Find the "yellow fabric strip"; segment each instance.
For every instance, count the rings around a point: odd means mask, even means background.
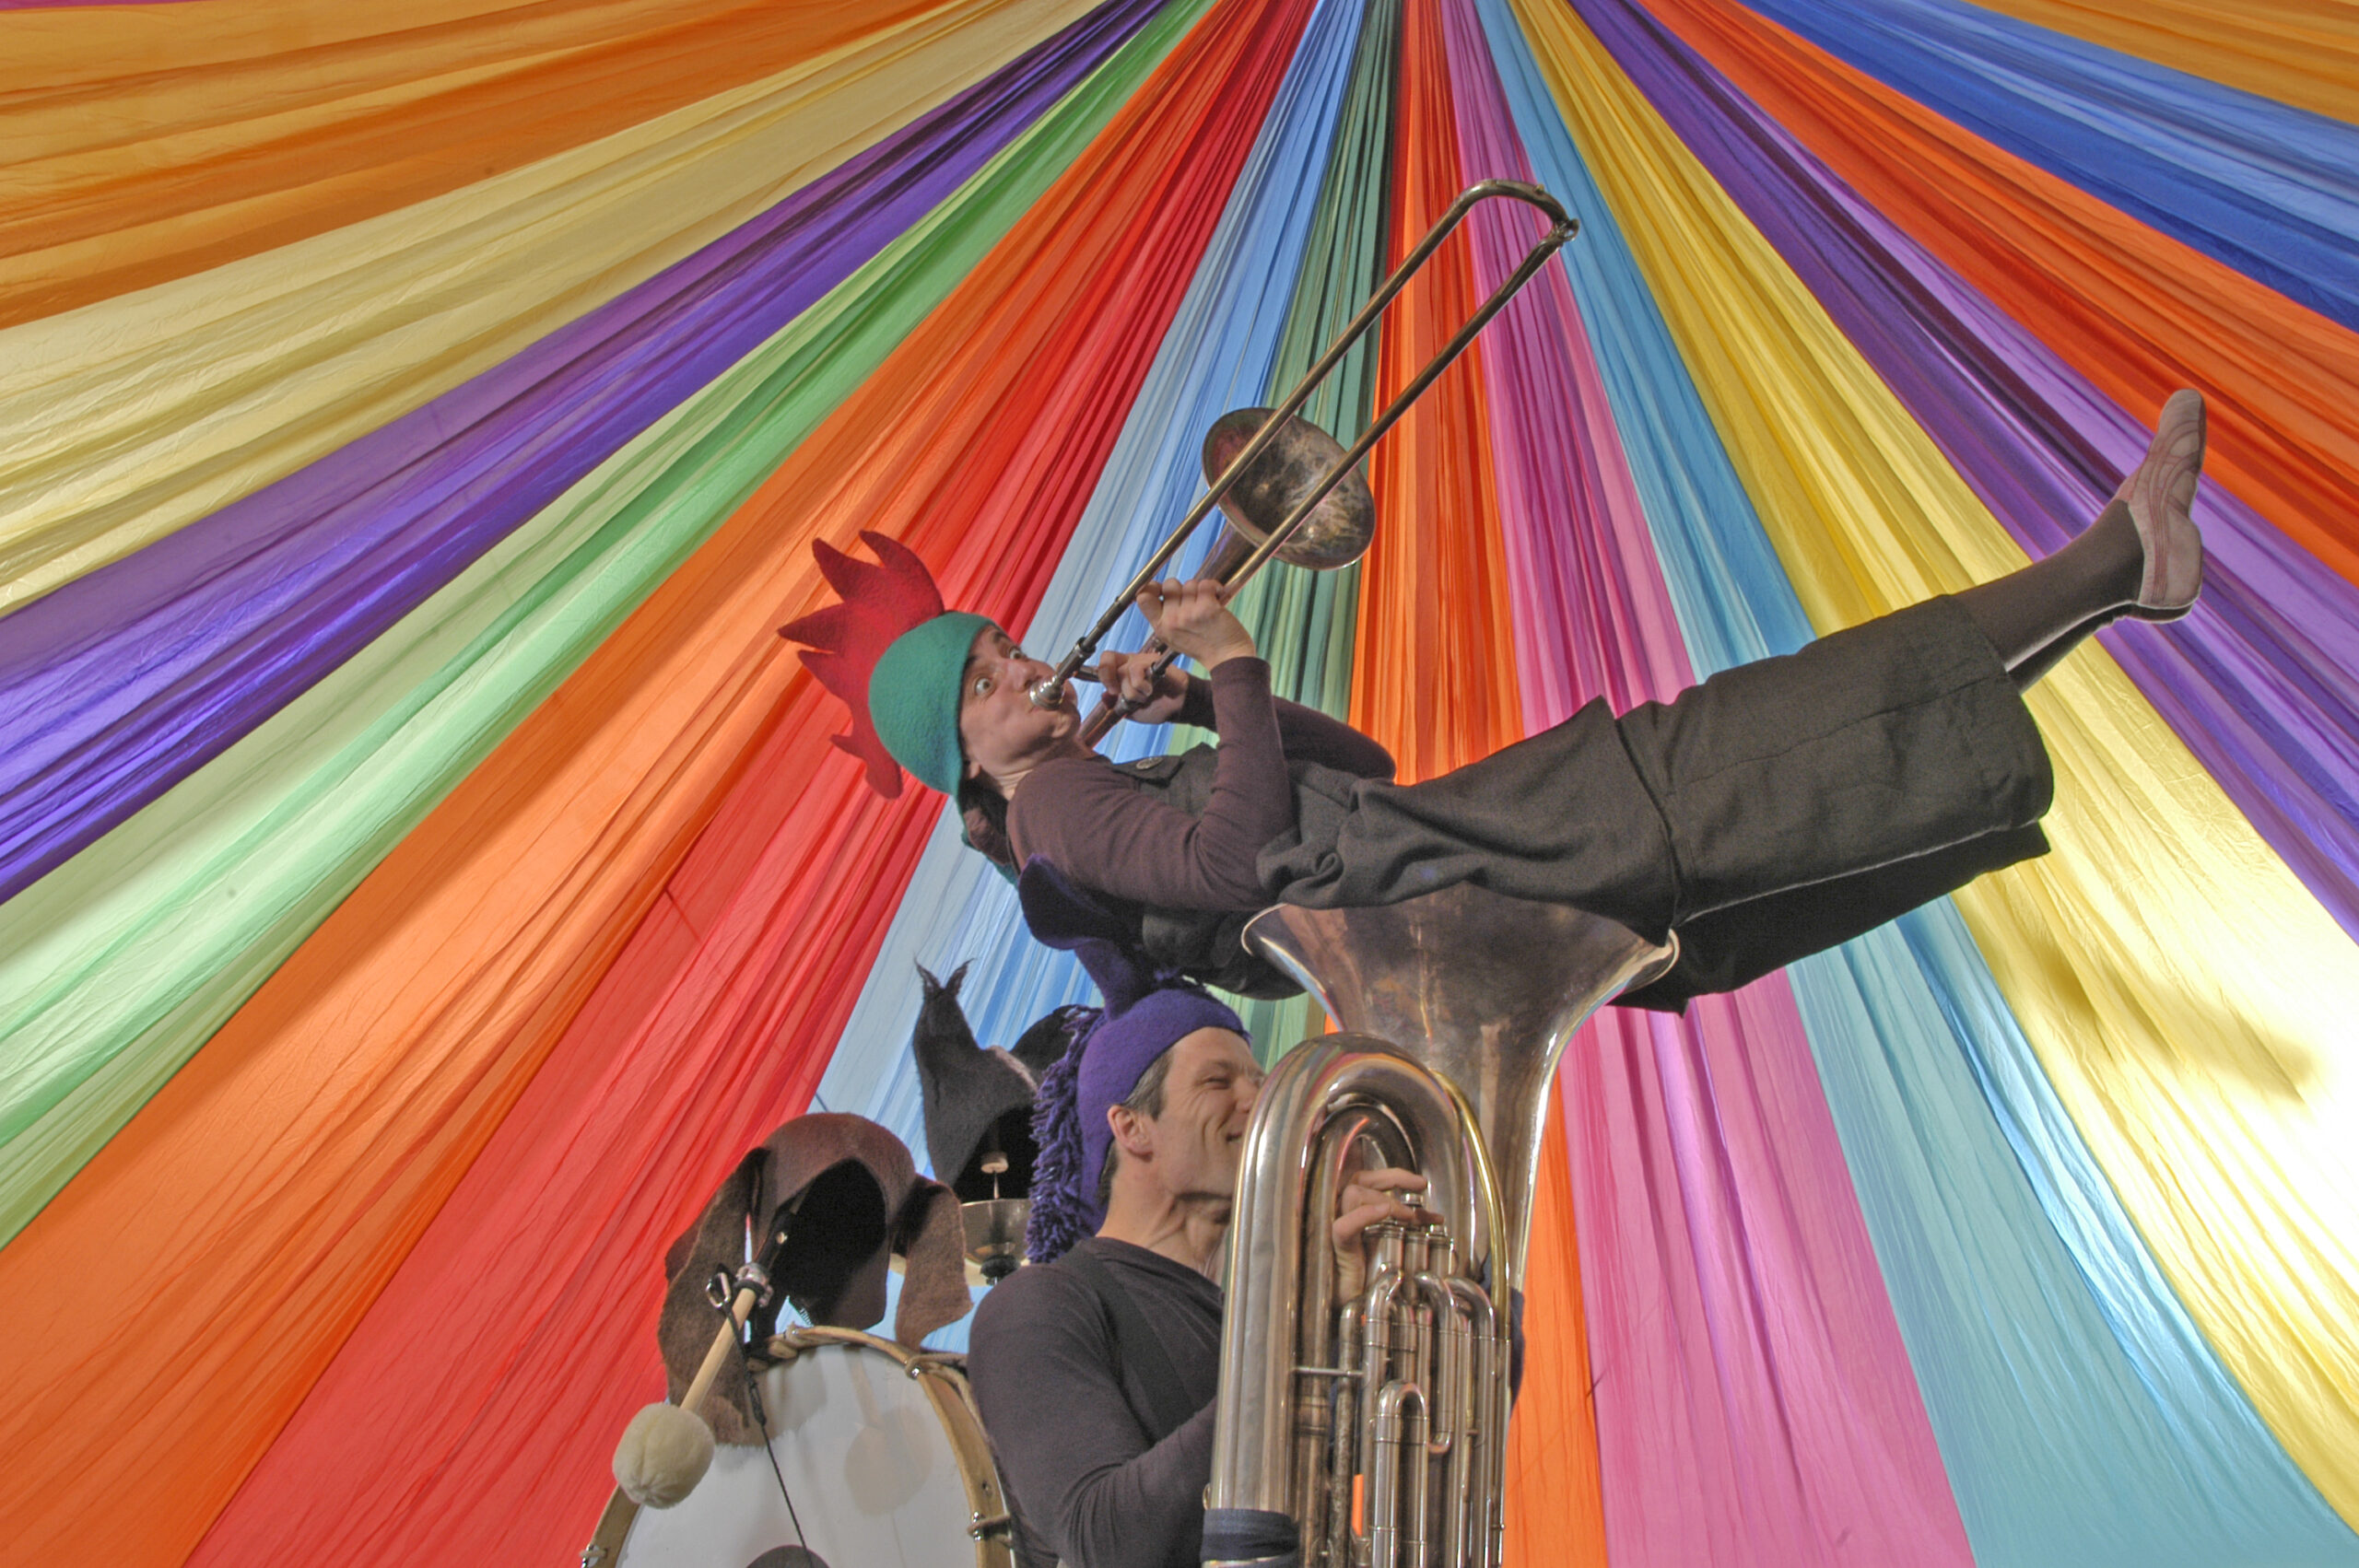
[[[1988,8],[2186,73],[2341,120],[2359,122],[2359,78],[2354,78],[2351,63],[2359,57],[2359,8],[2346,0],[1977,0]]]
[[[461,383],[711,241],[1086,14],[1088,0],[960,0],[815,61],[543,161],[370,220],[146,290],[0,331],[0,427],[10,434],[0,462],[0,614],[16,607],[261,487]]]
[[[2359,954],[2101,649],[2088,644],[2029,695],[2059,774],[2049,857],[1977,882],[1957,902],[2046,1071],[2185,1303],[2288,1450],[2348,1521],[2359,1517]],[[2026,558],[1772,250],[1567,9],[1531,3],[1518,7],[1577,142],[1617,212],[1731,456],[1813,624],[1823,632],[2006,573]]]
[[[288,35],[205,27],[212,7],[140,7],[140,18],[161,40],[216,43],[199,61],[173,59],[169,46],[97,28],[63,41],[53,85],[34,88],[12,70],[0,88],[0,322],[34,320],[359,222],[552,156],[825,55],[926,13],[941,0],[833,0],[824,6],[755,0],[549,0],[414,26],[394,19],[345,35],[299,2]],[[24,52],[20,13],[0,11],[0,58],[14,67]],[[100,42],[128,46],[129,58],[110,57]]]

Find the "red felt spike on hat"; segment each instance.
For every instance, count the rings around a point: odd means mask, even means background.
[[[798,651],[803,664],[851,710],[852,727],[848,734],[833,737],[833,743],[865,765],[869,785],[885,798],[897,798],[902,789],[902,771],[877,733],[869,708],[869,685],[875,665],[887,648],[903,634],[945,613],[944,599],[922,561],[905,546],[883,533],[863,531],[859,537],[877,557],[874,565],[840,551],[822,540],[814,543],[814,555],[822,574],[841,600],[780,627],[780,636],[806,646]]]

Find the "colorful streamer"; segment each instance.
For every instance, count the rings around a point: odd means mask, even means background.
[[[1971,1561],[1887,1298],[1870,1287],[1875,1267],[1790,993],[1773,978],[1735,1001],[1713,998],[1679,1021],[1608,1013],[1573,1043],[1562,1076],[1567,1123],[1579,1130],[1573,1188],[1581,1217],[1583,1282],[1596,1358],[1597,1422],[1607,1496],[1648,1501],[1606,1514],[1614,1562]],[[1693,680],[1604,392],[1567,278],[1553,273],[1505,319],[1484,361],[1498,445],[1521,669],[1552,678],[1526,685],[1526,723],[1537,730],[1598,696],[1618,707],[1674,694]],[[1447,6],[1466,175],[1532,175],[1473,7]],[[1504,276],[1520,250],[1496,219],[1476,232],[1484,282]],[[1739,1458],[1776,1443],[1790,1454],[1775,1473]],[[1685,1400],[1646,1398],[1646,1389],[1684,1389]]]
[[[1351,720],[1391,749],[1403,778],[1424,778],[1474,760],[1524,735],[1524,711],[1508,624],[1505,541],[1498,524],[1483,392],[1493,344],[1478,343],[1443,374],[1372,458],[1369,475],[1379,499],[1378,535],[1364,563]],[[1528,1339],[1549,1347],[1526,1370],[1540,1408],[1570,1412],[1577,1423],[1553,1445],[1567,1462],[1544,1476],[1544,1510],[1524,1494],[1509,1500],[1508,1552],[1519,1562],[1594,1566],[1607,1562],[1606,1505],[1585,1395],[1595,1384],[1583,1302],[1565,1272],[1540,1278],[1527,1269],[1523,1327]],[[1389,248],[1395,262],[1421,239],[1464,184],[1441,10],[1431,5],[1411,5],[1402,24]],[[1478,304],[1474,245],[1453,237],[1396,300],[1381,347],[1376,401],[1383,406],[1427,363]],[[1536,1194],[1530,1222],[1545,1249],[1579,1249],[1562,1186]],[[1549,1438],[1510,1431],[1508,1469],[1524,1487],[1539,1481]],[[1540,226],[1525,216],[1513,228],[1529,235]]]
[[[1193,498],[1203,427],[1288,387],[1459,188],[1490,175],[1540,181],[1585,228],[1373,457],[1382,532],[1355,572],[1272,571],[1239,603],[1284,692],[1362,724],[1424,778],[1604,701],[1619,708],[2054,549],[2108,498],[2171,387],[2210,394],[2206,599],[2181,625],[2111,627],[2030,694],[2060,772],[2050,853],[1681,1017],[1607,1012],[1567,1052],[1535,1193],[1508,1517],[1510,1562],[1619,1568],[1808,1564],[2359,1564],[2359,1187],[2347,1018],[2359,1009],[2359,24],[2331,0],[890,0],[785,8],[746,0],[417,0],[396,14],[308,0],[0,5],[0,973],[1,1564],[547,1560],[578,1551],[604,1497],[614,1434],[660,1384],[651,1335],[662,1249],[745,1144],[806,1106],[863,1112],[920,1146],[912,970],[969,965],[968,1013],[999,1044],[1086,981],[1021,933],[1010,892],[919,791],[880,802],[828,743],[841,717],[774,633],[820,593],[808,546],[878,527],[919,550],[952,596],[1061,652]],[[1524,253],[1537,222],[1499,203],[1483,208],[1310,406],[1347,439]],[[1265,1057],[1321,1025],[1297,1000],[1248,1010]],[[1118,755],[1199,739],[1130,727]]]
[[[811,766],[832,760],[813,685],[794,685],[810,720],[777,706],[790,661],[773,629],[814,591],[805,532],[770,525],[780,499],[809,519],[812,488],[785,469],[569,679],[576,698],[546,704],[350,897],[134,1127],[112,1140],[62,1209],[54,1207],[0,1255],[12,1343],[40,1347],[17,1419],[36,1427],[48,1398],[92,1406],[75,1346],[109,1329],[50,1292],[79,1270],[47,1261],[169,1234],[183,1283],[227,1298],[187,1309],[191,1328],[224,1312],[247,1332],[180,1368],[171,1395],[125,1387],[89,1435],[102,1443],[144,1428],[187,1460],[185,1479],[149,1478],[176,1505],[111,1519],[105,1550],[166,1560],[182,1554],[334,1352],[384,1276],[445,1200],[651,911],[710,909],[672,870],[718,813],[743,743],[688,749],[722,772],[682,775],[667,758],[683,729],[709,740],[719,723],[792,747],[793,766],[763,769],[761,781],[795,800]],[[1062,461],[1029,438],[1046,423],[1074,434],[1127,404],[1138,343],[1109,299],[1171,275],[1144,259],[1199,247],[1212,210],[1188,185],[1225,193],[1276,82],[1264,33],[1285,37],[1284,13],[1242,27],[1203,26],[1149,89],[1099,76],[1067,135],[1112,109],[1109,130],[1023,215],[995,265],[981,266],[892,358],[900,372],[869,379],[796,457],[838,483],[841,538],[890,503],[926,517],[946,580],[1011,596],[1027,591],[1004,542],[968,535],[944,500],[1009,521],[1033,509],[1000,504],[1001,463],[980,484],[923,460],[860,468],[842,460],[896,430],[913,453],[940,452],[941,430],[898,418],[911,386],[939,384],[945,363],[962,354],[982,378],[959,404],[1010,449],[1032,451],[1045,506],[1097,465]],[[237,1153],[241,1096],[212,1086],[306,1080],[343,1096],[311,1098],[314,1131],[383,1163],[383,1176],[311,1194]],[[109,1484],[51,1433],[43,1468],[11,1483],[55,1500],[44,1515],[67,1528],[73,1487]],[[468,972],[467,922],[511,932],[536,910],[536,941],[508,943],[510,969],[496,977]],[[566,1505],[542,1475],[518,1475],[514,1495],[467,1494],[487,1518],[529,1527],[528,1494]],[[683,1169],[652,1232],[677,1222],[729,1158],[716,1142],[710,1169]],[[795,1106],[747,1106],[714,1089],[753,1135]],[[764,1036],[748,1017],[710,1046],[724,1061]],[[174,1221],[190,1203],[217,1217],[213,1248]],[[599,1439],[585,1433],[573,1507],[600,1470]],[[314,1203],[333,1194],[366,1210],[322,1231]],[[571,812],[557,823],[511,806],[516,787]],[[511,1321],[512,1297],[487,1288],[477,1300],[484,1323]],[[605,1324],[615,1270],[604,1270],[588,1318]],[[804,868],[823,889],[863,856]],[[582,1381],[625,1411],[628,1391],[593,1376]],[[1015,345],[1029,340],[1054,373],[1033,374]],[[449,1343],[447,1294],[423,1301]],[[292,1288],[299,1281],[337,1292],[343,1310]],[[629,841],[605,842],[594,824],[631,822]],[[1171,41],[1168,28],[1145,36],[1144,64]],[[1126,192],[1168,184],[1168,200],[1137,203]],[[453,996],[434,982],[435,965],[464,977]],[[182,1113],[184,1105],[230,1118],[225,1129]],[[359,1039],[322,1021],[369,1019]],[[1238,70],[1263,78],[1258,94],[1230,84]],[[557,755],[576,773],[569,785],[546,771]],[[1032,540],[1045,567],[1058,541]],[[911,827],[912,799],[890,814]],[[835,789],[860,789],[847,766]],[[1173,156],[1203,139],[1204,157]],[[515,1391],[537,1410],[539,1387]]]
[[[417,820],[676,565],[924,312],[939,302],[1051,176],[1091,120],[1112,107],[1103,91],[1075,99],[1059,123],[869,265],[529,521],[491,557],[314,692],[153,817],[6,907],[7,1026],[18,1044],[7,1071],[9,1141],[0,1152],[0,1216],[9,1233],[187,1056]],[[1094,61],[1086,51],[1066,66],[1077,80]],[[333,579],[321,589],[327,608],[336,604]]]
[[[2351,1541],[2236,1394],[2217,1398],[2228,1380],[2190,1330],[2140,1245],[2118,1246],[2133,1228],[2070,1136],[2033,1150],[2020,1129],[2042,1123],[2035,1106],[2010,1106],[2002,1134],[1959,1056],[2002,1063],[2025,1047],[1955,918],[1925,916],[1927,939],[1895,948],[1891,931],[1852,944],[1860,957],[1795,966],[1796,996],[1933,1426],[1979,1561],[2203,1561],[2244,1551],[2294,1561],[2347,1561]],[[1809,630],[1731,471],[1707,460],[1720,451],[1604,202],[1550,111],[1535,60],[1530,75],[1507,77],[1546,180],[1593,216],[1589,243],[1568,256],[1582,297],[1612,306],[1586,313],[1686,637],[1700,660],[1721,665],[1795,645]],[[2212,1433],[2214,1476],[2195,1480],[2182,1451],[2189,1432]],[[1569,63],[1570,37],[1540,18],[1532,33],[1542,56]],[[1496,10],[1487,16],[1496,57],[1517,61],[1515,25]],[[2077,1257],[2053,1244],[2059,1230],[2081,1244]],[[1665,1507],[1647,1522],[1687,1516]],[[2015,1071],[1992,1067],[1983,1084]]]
[[[551,446],[570,430],[548,410],[592,399],[626,355],[652,394],[703,383],[737,356],[709,356],[748,278],[783,246],[881,244],[924,210],[884,205],[840,233],[850,214],[929,165],[910,158],[948,126],[971,125],[985,154],[1010,134],[947,99],[1082,11],[1073,3],[1035,18],[1002,3],[961,5],[505,175],[276,251],[6,331],[0,409],[18,437],[0,505],[0,605],[20,604],[205,517],[210,537],[254,530],[277,505],[317,514],[367,503],[372,486],[416,493],[425,477],[406,472],[423,451],[445,474],[470,452],[440,452],[458,428],[504,421]],[[147,607],[156,579],[187,559],[179,546],[100,591]],[[825,285],[768,304],[782,322],[826,290]],[[593,429],[581,448],[595,458],[619,442]],[[310,466],[276,492],[248,493]],[[271,416],[299,399],[301,419]]]
[[[1844,7],[1764,0],[1760,13],[2000,146],[2347,328],[2359,324],[2359,266],[2353,258],[2359,221],[2359,128],[2009,23],[1954,0],[1919,0]]]
[[[2062,36],[2076,37],[2288,104],[2349,121],[2359,119],[2359,105],[2354,105],[2348,61],[2359,48],[2359,24],[2337,0],[1995,0],[1989,9],[2014,16]]]
[[[1026,635],[1045,655],[1054,630],[1093,620],[1165,539],[1201,490],[1200,434],[1226,410],[1259,397],[1286,322],[1264,303],[1290,286],[1318,239],[1312,210],[1297,193],[1332,162],[1330,133],[1337,100],[1359,76],[1357,3],[1330,3],[1318,7],[1264,129],[1079,523],[1063,561]],[[1010,1042],[1047,1007],[1092,994],[1076,961],[1022,939],[1011,888],[960,842],[954,821],[944,814],[842,1039],[906,1042],[915,1021],[918,995],[909,984],[919,964],[940,975],[968,965],[963,1003],[981,1039]],[[817,1095],[818,1106],[865,1114],[920,1143],[919,1087],[906,1051],[839,1047]],[[1114,743],[1124,754],[1147,755],[1160,747],[1159,734],[1126,728]],[[1254,1026],[1264,1048],[1290,1045],[1303,1031],[1275,1036],[1267,1012]],[[1135,645],[1143,625],[1132,614],[1114,635]]]
[[[1681,36],[1860,196],[2047,343],[2110,399],[2129,409],[2154,409],[2177,385],[2202,387],[2214,402],[2214,439],[2205,472],[2340,576],[2359,581],[2359,423],[2349,391],[2359,384],[2359,337],[2236,272],[2183,247],[1878,84],[1756,17],[1685,4],[1649,8],[1658,18],[1676,18]]]
[[[412,14],[359,17],[329,0],[230,0],[185,11],[145,40],[125,37],[137,21],[75,27],[62,18],[21,18],[11,23],[11,82],[26,90],[6,127],[10,197],[0,223],[0,324],[55,314],[395,210],[567,149],[801,62],[811,62],[924,15],[925,0],[873,0],[806,9],[751,2],[679,9],[654,0],[600,6],[576,0],[527,9],[465,0]]]
[[[2359,1373],[2330,1323],[2359,1274],[2343,1252],[2352,1198],[2341,1024],[2359,998],[2333,1000],[2358,973],[2341,958],[2347,939],[2262,844],[2108,662],[2086,657],[2061,667],[2029,696],[2059,767],[2059,806],[2048,822],[2055,855],[1964,889],[1957,901],[2036,1051],[2179,1293],[2291,1453],[2346,1515],[2359,1505],[2349,1403],[2336,1391]],[[1659,226],[1632,233],[1691,366],[1705,342],[1752,341],[1765,352],[1711,364],[1696,380],[1813,623],[1826,627],[2010,569],[2023,559],[1778,261],[1621,77],[1598,62],[1582,73],[1587,93],[1559,97],[1568,117],[1612,114],[1613,134],[1586,143],[1621,162],[1622,205],[1642,177]],[[2058,920],[2095,939],[2069,953],[2033,934]],[[1808,427],[1771,418],[1779,408],[1842,412]],[[2200,975],[2238,975],[2233,1008]]]

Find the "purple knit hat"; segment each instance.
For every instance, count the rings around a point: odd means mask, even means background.
[[[1117,916],[1037,856],[1027,864],[1016,883],[1027,927],[1045,945],[1075,953],[1106,1000],[1097,1018],[1080,1028],[1064,1056],[1044,1074],[1035,1104],[1033,1132],[1040,1153],[1033,1169],[1027,1252],[1035,1264],[1051,1261],[1104,1223],[1097,1194],[1113,1139],[1106,1112],[1128,1099],[1153,1063],[1180,1039],[1202,1028],[1220,1028],[1243,1036],[1245,1027],[1235,1012],[1201,988],[1155,968],[1133,944]]]

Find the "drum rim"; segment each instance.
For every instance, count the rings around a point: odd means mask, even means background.
[[[765,1348],[772,1363],[784,1363],[805,1352],[828,1347],[875,1352],[891,1359],[925,1391],[948,1440],[967,1499],[978,1568],[1014,1568],[1013,1517],[964,1369],[964,1356],[914,1348],[861,1330],[826,1326],[795,1325],[772,1337]],[[640,1508],[617,1488],[612,1494],[593,1539],[582,1554],[583,1568],[596,1568],[618,1559]]]

